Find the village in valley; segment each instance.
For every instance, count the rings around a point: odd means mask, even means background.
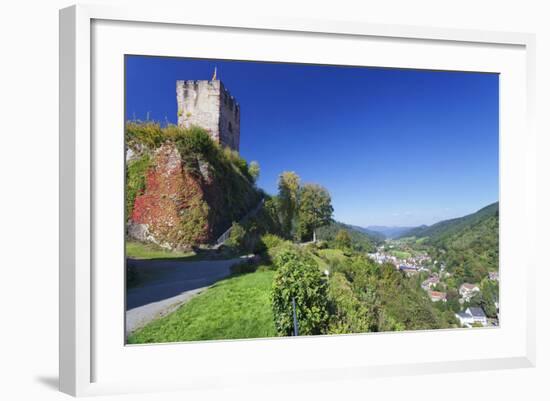
[[[481,285],[477,283],[461,282],[458,287],[451,287],[453,274],[447,270],[445,262],[432,258],[425,249],[415,249],[410,240],[406,238],[402,240],[387,239],[383,244],[378,246],[375,252],[367,254],[370,258],[378,264],[389,263],[394,265],[395,269],[402,272],[411,279],[417,279],[421,288],[425,291],[432,302],[446,303],[453,292],[460,308],[454,308],[456,318],[462,327],[476,327],[499,326],[499,321],[498,317],[499,305],[498,299],[493,299],[493,305],[496,312],[496,317],[489,317],[481,306],[479,300],[481,296]],[[490,271],[486,279],[498,285],[499,275],[497,271]]]

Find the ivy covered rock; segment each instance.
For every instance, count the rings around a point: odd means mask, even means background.
[[[254,179],[249,175],[247,163],[235,151],[228,151],[215,144],[204,130],[194,127],[187,129],[171,126],[164,128],[152,123],[129,123],[126,128],[126,140],[135,156],[127,162],[126,177],[127,236],[143,242],[152,242],[169,249],[188,249],[197,245],[211,243],[235,221],[239,220],[260,201],[260,195],[254,184]]]

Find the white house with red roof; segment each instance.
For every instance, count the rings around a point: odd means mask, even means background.
[[[446,302],[447,300],[447,295],[445,292],[433,291],[429,290],[431,291],[428,291],[428,294],[432,302],[440,302],[438,301]]]

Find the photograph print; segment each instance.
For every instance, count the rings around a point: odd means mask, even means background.
[[[370,67],[125,55],[125,225],[126,344],[139,344],[448,329],[474,330],[499,328],[499,74]]]

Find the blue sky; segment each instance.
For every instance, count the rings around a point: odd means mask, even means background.
[[[176,123],[177,111],[175,86],[178,79],[210,79],[216,65],[219,78],[241,105],[241,154],[245,159],[258,161],[262,170],[258,185],[270,193],[276,193],[278,176],[283,171],[295,171],[304,183],[313,182],[325,186],[331,194],[337,220],[356,225],[412,225],[427,224],[470,213],[498,200],[498,75],[491,74],[269,63],[126,56],[126,118]]]

